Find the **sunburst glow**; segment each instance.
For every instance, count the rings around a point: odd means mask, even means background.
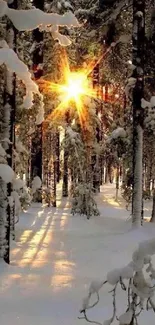
[[[88,119],[88,110],[85,106],[85,97],[96,98],[98,94],[96,90],[97,89],[93,89],[92,80],[90,77],[90,75],[94,68],[99,62],[101,58],[97,61],[96,60],[87,65],[85,68],[78,70],[71,71],[69,65],[68,60],[66,55],[64,53],[63,58],[61,64],[62,78],[63,82],[58,84],[59,83],[54,83],[49,81],[45,81],[45,92],[47,88],[47,90],[57,94],[60,100],[60,104],[54,110],[46,119],[48,121],[54,120],[62,116],[65,116],[66,112],[73,108],[77,111],[81,125]]]
[[[62,88],[64,88],[65,96],[67,96],[68,100],[74,100],[75,102],[78,101],[78,97],[80,97],[83,95],[87,94],[88,90],[88,81],[87,77],[84,73],[76,72],[71,72],[68,77],[68,79],[66,84],[67,85]]]

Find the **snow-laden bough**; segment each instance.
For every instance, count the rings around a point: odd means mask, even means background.
[[[152,309],[155,313],[155,304],[153,300],[155,289],[155,270],[152,261],[152,255],[155,255],[155,238],[147,240],[139,244],[138,248],[133,254],[131,262],[126,266],[122,268],[118,268],[113,270],[108,273],[106,281],[94,281],[92,282],[88,291],[88,295],[83,299],[82,307],[80,312],[83,316],[78,319],[84,319],[88,322],[99,325],[111,325],[115,320],[119,321],[119,325],[126,325],[137,324],[137,319],[140,314],[145,310]],[[105,284],[113,285],[111,291],[113,298],[113,313],[111,318],[102,322],[94,321],[88,318],[87,313],[88,310],[96,306],[100,300],[99,292]],[[117,294],[117,287],[120,286],[122,290],[126,292],[127,298],[127,304],[125,312],[118,317],[117,312],[116,306]],[[96,295],[96,300],[92,305],[90,302],[92,295]],[[149,275],[149,280],[147,275],[147,274]]]

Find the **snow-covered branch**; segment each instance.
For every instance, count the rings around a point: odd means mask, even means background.
[[[26,95],[24,99],[23,106],[26,108],[30,108],[32,105],[33,99],[33,95],[34,93],[39,95],[40,94],[39,91],[37,84],[31,79],[31,74],[29,71],[27,66],[20,60],[15,52],[7,46],[6,47],[6,44],[4,48],[0,48],[0,65],[1,65],[5,64],[8,70],[12,72],[15,72],[17,76],[20,80],[22,80],[25,85],[26,89]]]
[[[90,286],[88,293],[88,295],[84,298],[80,312],[83,316],[78,319],[84,319],[88,322],[93,324],[104,325],[109,325],[113,323],[115,319],[119,321],[119,325],[126,325],[137,324],[137,319],[143,310],[147,310],[152,309],[155,313],[155,305],[153,299],[155,288],[154,282],[155,278],[155,270],[153,266],[151,256],[155,254],[155,239],[151,239],[140,243],[138,249],[133,253],[132,260],[128,265],[122,268],[115,269],[111,271],[107,274],[107,279],[105,282],[99,281],[93,281]],[[88,310],[93,307],[97,305],[100,300],[99,293],[101,289],[105,284],[109,284],[113,286],[113,288],[110,292],[113,296],[113,313],[111,318],[101,323],[97,321],[90,320],[87,314]],[[122,290],[126,292],[127,298],[127,303],[126,310],[123,314],[118,317],[116,314],[117,310],[116,311],[117,290],[118,284]],[[93,294],[97,295],[97,300],[91,307],[90,300]],[[150,275],[148,280],[146,274]]]
[[[70,44],[71,43],[69,39],[65,36],[61,35],[58,30],[58,26],[66,26],[69,28],[74,27],[78,27],[80,26],[74,14],[70,11],[66,12],[64,15],[60,15],[55,13],[48,13],[44,12],[39,9],[35,8],[26,10],[20,10],[10,9],[5,1],[1,0],[0,1],[0,17],[2,17],[6,15],[10,19],[17,30],[22,31],[30,31],[35,29],[38,27],[45,31],[48,26],[52,26],[51,30],[52,36],[53,34],[54,39],[57,39],[61,45],[65,46]]]

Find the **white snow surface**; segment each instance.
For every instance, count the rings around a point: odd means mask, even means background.
[[[8,183],[12,182],[12,181],[14,177],[14,172],[13,170],[9,165],[0,163],[0,176],[4,182]]]
[[[78,320],[79,312],[82,304],[83,298],[87,296],[89,290],[94,291],[102,286],[102,281],[106,281],[107,273],[115,269],[121,269],[129,263],[132,259],[133,251],[137,248],[139,243],[145,240],[152,239],[155,235],[155,225],[146,222],[143,228],[131,231],[130,217],[130,213],[125,210],[123,201],[115,202],[114,197],[114,184],[102,186],[102,191],[97,198],[98,204],[102,215],[88,220],[86,218],[78,216],[73,217],[70,213],[70,202],[65,199],[61,200],[60,192],[57,202],[58,208],[48,208],[39,204],[35,204],[25,213],[21,214],[19,223],[16,227],[16,242],[12,242],[11,261],[11,266],[9,266],[0,261],[0,305],[1,325],[10,325],[14,324],[19,325],[43,325],[83,325],[87,323],[83,320]],[[109,292],[112,287],[106,284],[100,291],[101,300],[98,306],[88,312],[88,316],[103,323],[112,317],[112,298]],[[123,315],[122,318],[129,320],[131,315],[125,314],[125,294],[118,290],[117,318]],[[144,325],[154,325],[155,317],[153,311],[142,313],[139,320],[139,324]],[[148,202],[144,212],[146,217],[150,216],[151,210]],[[87,304],[86,297],[83,303]],[[115,320],[114,325],[119,324]],[[93,286],[89,286],[93,281]],[[108,321],[104,324],[109,324]]]

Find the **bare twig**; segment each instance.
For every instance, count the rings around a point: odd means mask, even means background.
[[[129,308],[131,304],[130,300],[131,294],[131,287],[132,279],[130,278],[128,286],[128,308]]]
[[[143,310],[143,308],[141,307],[139,312],[135,314],[136,319],[138,316],[139,318],[139,316]]]
[[[114,288],[113,291],[113,314],[111,320],[111,324],[113,322],[116,315],[116,291],[118,283],[117,283]]]
[[[78,317],[78,319],[84,319],[89,323],[99,325],[104,325],[101,323],[96,321],[90,320],[87,316],[86,311],[83,311],[84,317]]]
[[[92,308],[96,306],[98,304],[99,300],[99,293],[97,291],[96,296],[97,294],[97,299],[96,303],[95,301],[93,305],[89,306],[88,306],[87,310]]]
[[[120,278],[120,282],[122,290],[126,291],[126,287],[121,277]]]

